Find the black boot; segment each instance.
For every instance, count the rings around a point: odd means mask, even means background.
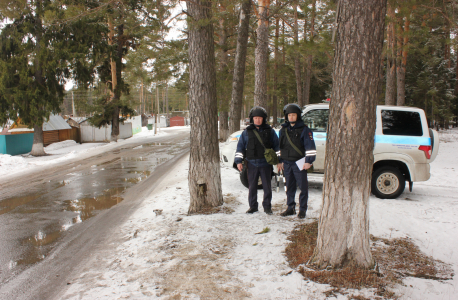
[[[298,218],[303,219],[305,219],[306,215],[306,211],[299,211],[298,216]]]
[[[295,208],[288,208],[288,209],[279,215],[284,216],[294,215],[296,212],[295,213]]]
[[[250,209],[246,211],[246,213],[251,214],[252,214],[258,211],[258,208],[250,208]]]
[[[270,208],[265,208],[264,211],[266,214],[271,215],[273,214],[272,209]]]

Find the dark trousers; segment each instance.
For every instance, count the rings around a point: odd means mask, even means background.
[[[272,168],[271,166],[261,167],[257,167],[252,164],[248,162],[247,165],[247,171],[249,187],[249,197],[248,197],[250,208],[258,208],[257,194],[258,180],[260,175],[261,177],[264,194],[262,205],[263,205],[264,209],[271,209],[272,190],[271,183],[271,174]]]
[[[284,171],[284,175],[286,180],[287,192],[287,202],[288,208],[295,208],[296,204],[295,200],[295,196],[298,185],[301,191],[299,198],[299,203],[300,211],[307,211],[308,193],[308,187],[307,170],[301,170],[301,172],[295,162],[293,163],[283,163]]]

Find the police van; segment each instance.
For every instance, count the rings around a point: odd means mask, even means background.
[[[430,164],[436,158],[439,148],[439,139],[436,131],[428,128],[425,114],[422,109],[411,107],[392,106],[378,105],[376,113],[376,125],[374,151],[374,162],[371,183],[371,190],[374,196],[384,199],[394,199],[403,193],[407,181],[412,192],[413,182],[427,181],[430,177]],[[329,109],[329,104],[312,104],[304,107],[302,117],[305,124],[312,130],[317,152],[316,160],[313,164],[313,175],[323,174],[325,158]],[[238,139],[242,131],[237,131],[231,135],[221,149],[221,160],[225,165],[236,168],[234,158]],[[241,171],[240,177],[243,184],[247,186],[246,172]]]

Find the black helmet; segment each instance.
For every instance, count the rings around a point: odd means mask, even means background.
[[[252,124],[254,123],[253,118],[254,117],[262,117],[263,119],[263,123],[261,124],[266,124],[267,114],[266,110],[262,107],[258,106],[254,106],[250,111],[249,117],[250,119],[250,123]]]
[[[297,115],[297,117],[298,121],[301,117],[302,111],[298,105],[294,103],[290,104],[288,104],[284,106],[283,110],[285,118],[285,122],[289,122],[288,118],[288,114],[292,113],[296,113]]]

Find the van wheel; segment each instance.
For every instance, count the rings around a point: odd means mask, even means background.
[[[245,163],[243,166],[242,172],[240,172],[240,180],[245,187],[248,188],[249,188],[247,172],[247,169]],[[262,182],[260,177],[259,176],[258,183],[258,189],[262,189]]]
[[[376,170],[372,175],[371,188],[372,194],[378,198],[385,199],[395,199],[404,192],[405,186],[405,179],[402,173],[398,169],[394,167],[386,166],[387,167],[382,167]]]

